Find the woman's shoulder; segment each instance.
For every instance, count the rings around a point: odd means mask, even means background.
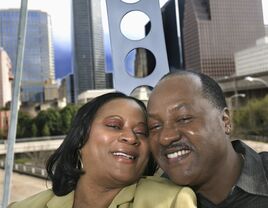
[[[53,191],[49,189],[36,194],[25,199],[21,201],[11,203],[8,207],[9,208],[27,208],[31,207],[40,208],[45,208],[47,203],[50,199],[54,197],[54,195]]]
[[[143,202],[147,201],[156,205],[160,204],[164,207],[174,207],[195,208],[196,206],[196,197],[192,189],[186,186],[179,186],[174,183],[166,178],[161,177],[157,176],[149,176],[140,179],[137,185],[135,195],[135,199]]]
[[[74,191],[71,192],[63,196],[56,196],[53,192],[52,190],[47,190],[39,193],[23,200],[18,202],[11,203],[8,208],[30,208],[28,207],[41,208],[57,207],[71,208],[73,203],[74,197]]]

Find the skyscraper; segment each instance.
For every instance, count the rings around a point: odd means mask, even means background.
[[[66,104],[71,103],[75,103],[74,88],[74,78],[73,74],[68,74],[61,79],[61,84],[59,90],[59,99],[61,100],[65,100],[66,102]]]
[[[21,99],[22,102],[44,102],[44,85],[46,81],[55,82],[54,54],[52,43],[51,23],[50,16],[45,12],[34,10],[30,10],[28,13],[28,18],[26,32],[26,39],[25,46],[23,70],[22,74]],[[6,10],[0,10],[0,45],[6,50],[10,57],[13,66],[15,65],[17,56],[17,38],[19,18],[19,9],[8,9]]]
[[[112,75],[105,73],[104,51],[103,30],[102,25],[101,4],[101,0],[72,0],[73,18],[73,32],[74,54],[74,78],[75,82],[76,96],[80,94],[85,91],[93,89],[103,89],[112,87],[111,78],[108,77]]]
[[[234,53],[254,45],[256,40],[264,36],[265,32],[264,27],[262,11],[262,1],[260,0],[208,0],[179,0],[179,5],[181,26],[182,42],[184,57],[184,63],[186,68],[194,68],[215,78],[217,78],[231,75],[235,72],[234,57]]]

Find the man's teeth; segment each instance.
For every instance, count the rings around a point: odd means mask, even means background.
[[[183,156],[191,152],[189,151],[191,150],[181,150],[176,152],[168,154],[167,153],[167,157],[170,159],[175,158],[179,156]]]
[[[126,154],[127,153],[119,152],[114,152],[113,155],[118,156],[122,156],[132,160],[136,159],[135,158],[134,156]]]

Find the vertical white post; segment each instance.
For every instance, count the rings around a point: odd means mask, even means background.
[[[4,180],[3,193],[2,208],[6,208],[8,205],[10,199],[11,181],[13,171],[14,157],[14,146],[16,138],[17,124],[18,111],[19,107],[20,89],[22,73],[24,53],[25,39],[26,34],[27,16],[27,6],[28,0],[21,0],[20,18],[19,23],[18,33],[17,50],[17,55],[15,73],[15,79],[13,85],[13,89],[11,105],[11,119],[8,134],[7,146],[7,150],[5,164],[5,173]]]

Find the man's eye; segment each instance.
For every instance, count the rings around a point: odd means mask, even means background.
[[[181,117],[176,120],[176,122],[184,124],[191,122],[193,117],[189,116],[184,116],[186,117]]]
[[[135,131],[134,133],[137,135],[147,136],[148,135],[147,132],[143,131]]]
[[[149,130],[151,131],[156,130],[161,128],[161,125],[159,124],[152,124],[154,125],[149,125]]]

